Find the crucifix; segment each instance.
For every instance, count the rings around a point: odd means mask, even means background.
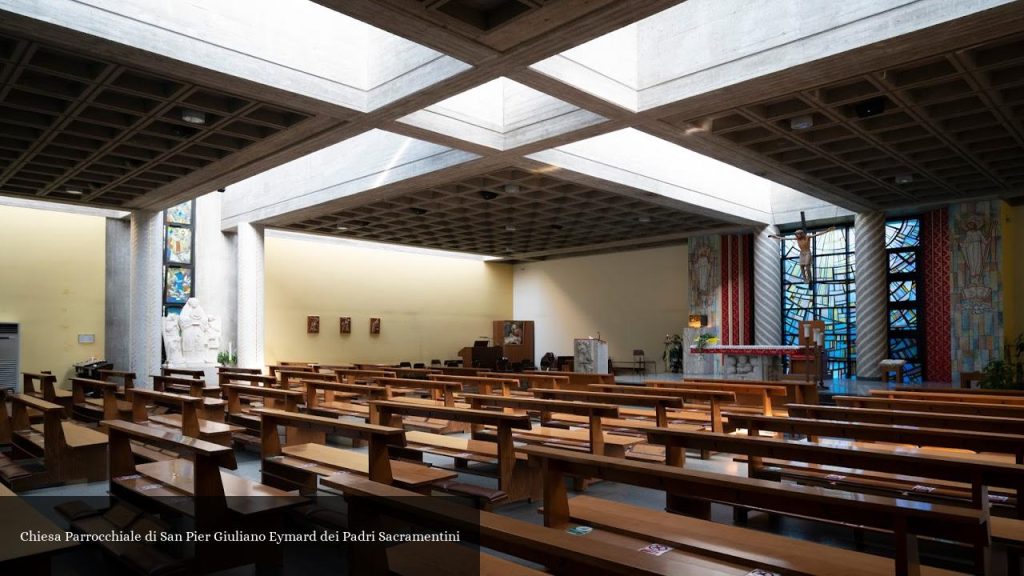
[[[789,236],[769,235],[770,238],[781,240],[795,240],[800,251],[799,262],[802,278],[809,284],[813,282],[811,251],[811,240],[816,237],[823,235],[834,230],[834,226],[829,228],[809,235],[803,228],[796,230],[793,236]]]

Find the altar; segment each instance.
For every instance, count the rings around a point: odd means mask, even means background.
[[[741,380],[763,380],[776,381],[781,380],[783,369],[782,360],[784,356],[795,355],[806,353],[806,349],[801,346],[792,346],[770,345],[766,346],[748,345],[707,345],[702,350],[692,345],[689,350],[691,354],[722,354],[721,375],[726,378]]]

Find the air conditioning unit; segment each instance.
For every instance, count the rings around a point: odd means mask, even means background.
[[[18,382],[19,366],[19,329],[18,324],[6,323],[0,323],[0,389],[16,390]]]

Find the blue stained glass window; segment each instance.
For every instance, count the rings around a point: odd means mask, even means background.
[[[886,236],[885,240],[887,249],[895,248],[918,247],[920,240],[920,222],[918,218],[907,219],[891,221],[886,223]]]
[[[799,250],[794,240],[784,240],[780,249],[783,257],[781,262],[783,279],[783,342],[791,346],[798,343],[799,321],[819,319],[826,324],[825,341],[828,369],[833,376],[849,376],[855,372],[855,341],[856,337],[855,310],[854,230],[850,227],[842,227],[816,236],[811,242],[811,256],[813,285],[804,280],[799,265]]]
[[[919,257],[921,228],[919,219],[909,218],[886,222],[885,242],[888,259],[888,337],[889,358],[902,359],[908,361],[904,368],[904,379],[910,382],[921,382],[923,377],[922,330],[919,316],[920,302],[918,291],[921,271]]]

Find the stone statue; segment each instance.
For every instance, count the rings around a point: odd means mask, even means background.
[[[220,350],[222,327],[221,319],[217,316],[211,314],[207,316],[207,325],[205,345],[205,361],[212,364],[217,362],[217,357]]]
[[[197,298],[190,298],[183,307],[179,315],[165,317],[162,322],[163,336],[166,354],[166,366],[171,367],[190,367],[209,366],[217,363],[217,357],[220,351],[222,324],[220,317],[206,314]]]
[[[203,363],[207,340],[205,334],[207,327],[207,317],[197,298],[190,298],[183,307],[178,317],[182,343],[182,350],[185,362],[189,364],[196,363]]]
[[[163,342],[168,365],[179,364],[184,362],[182,350],[182,339],[178,328],[177,321],[173,316],[167,316],[162,319]]]

